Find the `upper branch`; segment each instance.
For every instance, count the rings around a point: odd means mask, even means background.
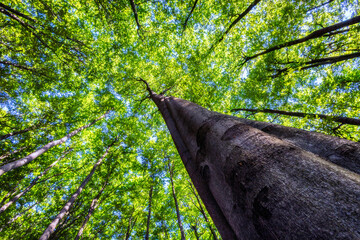
[[[135,20],[139,31],[141,28],[141,26],[139,22],[138,15],[136,8],[136,6],[133,0],[129,0],[132,10],[134,14]]]
[[[302,43],[309,40],[321,37],[328,33],[332,32],[341,28],[355,24],[360,22],[360,15],[355,17],[347,20],[327,27],[317,30],[302,38],[287,42],[274,46],[254,55],[249,57],[246,57],[244,63],[259,56],[287,47]]]
[[[3,4],[4,3],[0,3],[0,7],[1,7],[19,16],[31,21],[36,22],[34,19],[18,11],[13,9],[8,6]]]
[[[195,0],[195,1],[191,10],[184,23],[183,28],[185,31],[187,24],[187,23],[191,16],[197,4],[198,0]]]
[[[243,13],[239,14],[237,18],[233,21],[227,29],[222,35],[217,42],[214,43],[209,50],[210,53],[224,38],[236,24],[250,12],[260,1],[261,0],[256,0],[251,3],[251,4]]]

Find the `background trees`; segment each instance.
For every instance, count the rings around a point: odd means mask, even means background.
[[[258,55],[266,50],[305,38],[310,34],[351,19],[358,19],[359,7],[356,1],[243,1],[239,2],[209,1],[88,1],[16,1],[8,0],[0,5],[0,77],[0,136],[12,135],[0,141],[1,166],[25,157],[51,141],[59,139],[112,109],[106,118],[85,129],[61,145],[54,147],[30,163],[1,176],[0,182],[2,206],[7,203],[26,188],[69,148],[74,149],[52,168],[25,194],[0,215],[1,237],[5,239],[16,238],[20,239],[39,238],[92,168],[92,164],[101,156],[110,142],[117,137],[119,142],[103,162],[51,237],[63,239],[75,238],[95,198],[101,190],[110,170],[112,174],[83,233],[83,238],[143,238],[146,233],[148,211],[149,189],[153,186],[153,196],[149,228],[149,238],[168,239],[180,239],[180,232],[167,164],[171,159],[173,170],[173,181],[186,238],[211,238],[213,225],[204,216],[193,192],[187,181],[188,177],[181,163],[161,117],[154,104],[148,100],[144,85],[136,80],[140,77],[146,79],[154,90],[189,100],[209,109],[225,113],[236,108],[269,109],[354,118],[359,118],[359,24],[357,23],[329,31],[320,36]],[[327,133],[356,141],[360,140],[358,126],[337,123],[331,119],[298,118],[274,113],[257,113],[237,112],[237,116]]]

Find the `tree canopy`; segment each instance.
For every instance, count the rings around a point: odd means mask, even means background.
[[[182,234],[187,239],[215,239],[220,237],[198,196],[182,163],[163,120],[140,79],[144,79],[156,93],[184,98],[213,111],[334,135],[354,141],[360,141],[359,126],[335,121],[340,118],[360,118],[360,17],[358,0],[294,1],[226,1],[210,0],[173,1],[97,0],[86,1],[60,0],[7,0],[0,4],[0,152],[1,167],[21,159],[84,126],[88,126],[24,165],[0,176],[1,208],[21,192],[26,191],[0,214],[1,239],[34,239],[39,238],[88,176],[96,163],[107,153],[87,184],[51,234],[50,239],[70,239],[75,237],[83,226],[82,237],[86,239],[139,239],[147,236],[151,239],[181,239]],[[304,113],[300,116],[280,115],[279,111]],[[255,111],[231,111],[235,109],[258,109]],[[268,108],[275,111],[256,111]]]

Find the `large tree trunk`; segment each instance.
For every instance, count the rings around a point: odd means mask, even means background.
[[[149,233],[151,214],[152,203],[153,191],[153,185],[152,185],[149,191],[149,197],[148,210],[147,223],[145,237],[144,239],[147,240],[149,240]]]
[[[174,199],[176,212],[177,216],[177,219],[181,235],[181,240],[185,240],[185,234],[182,223],[181,218],[180,212],[179,208],[176,194],[173,179],[173,165],[172,167],[169,160],[168,165],[170,176],[170,180],[171,184],[172,194]]]
[[[59,223],[70,209],[73,204],[84,188],[91,178],[97,168],[102,162],[108,153],[111,147],[115,142],[115,140],[113,143],[109,145],[105,152],[100,159],[96,162],[91,171],[83,181],[77,190],[71,197],[68,202],[64,205],[63,209],[60,212],[50,224],[47,228],[42,235],[39,240],[47,240],[54,231],[57,226]]]
[[[60,158],[54,162],[47,168],[37,177],[32,181],[28,187],[21,192],[15,196],[7,203],[3,205],[0,209],[0,214],[3,212],[19,199],[21,197],[32,189],[32,187],[36,185],[39,179],[40,179],[53,167],[73,149],[71,149],[69,150],[64,152]]]
[[[105,113],[105,114],[98,118],[94,120],[90,123],[75,130],[64,137],[60,139],[52,141],[29,155],[25,157],[5,165],[0,168],[0,176],[5,173],[14,169],[22,166],[29,163],[47,151],[51,148],[57,145],[59,145],[63,143],[84,129],[88,128],[89,127],[98,121],[106,116],[108,112]]]
[[[360,239],[360,176],[354,172],[355,159],[360,163],[360,144],[335,137],[311,133],[299,130],[299,136],[294,129],[285,127],[245,120],[209,111],[193,103],[178,98],[158,96],[148,89],[152,99],[156,104],[163,116],[186,168],[197,190],[223,239]],[[332,163],[342,153],[346,153],[342,160],[350,162],[347,169]],[[321,146],[312,145],[317,142],[322,142]],[[316,139],[305,138],[315,135]],[[275,129],[279,129],[283,132],[276,133]]]

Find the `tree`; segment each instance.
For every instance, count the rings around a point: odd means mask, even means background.
[[[331,118],[294,117],[260,112],[230,112],[234,108],[283,110],[299,113],[318,113],[352,119],[359,119],[360,88],[359,51],[360,47],[359,4],[356,0],[259,1],[255,0],[239,1],[144,1],[130,0],[108,1],[103,0],[77,1],[32,0],[26,1],[8,0],[0,4],[0,139],[0,168],[25,158],[50,143],[60,139],[82,126],[86,125],[111,109],[105,118],[38,156],[35,161],[31,161],[0,176],[0,200],[2,206],[32,185],[30,190],[0,214],[0,239],[38,239],[61,211],[92,169],[94,161],[100,157],[113,139],[118,138],[120,142],[113,146],[105,164],[98,168],[50,236],[54,239],[74,239],[82,228],[82,239],[143,239],[148,231],[149,239],[181,239],[182,235],[190,239],[213,239],[220,235],[207,209],[208,205],[201,202],[204,194],[198,193],[200,204],[187,182],[191,180],[159,111],[138,79],[146,79],[154,91],[165,96],[177,96],[216,112],[237,115],[244,124],[269,134],[277,141],[289,142],[307,152],[313,152],[352,172],[359,168],[356,147],[350,141],[359,142],[359,125],[342,124]],[[40,175],[70,147],[73,151],[55,165],[32,186],[33,181]],[[167,164],[168,157],[174,169],[173,181],[178,207],[177,211]],[[108,179],[108,184],[96,203],[96,197]],[[151,212],[149,216],[149,191],[152,187]],[[339,194],[350,199],[351,193]],[[344,139],[332,141],[333,135]],[[332,219],[323,219],[331,225]],[[269,207],[260,201],[260,206]]]
[[[94,165],[91,171],[83,181],[82,183],[77,190],[71,197],[67,203],[65,205],[60,212],[55,218],[44,232],[40,238],[42,240],[44,240],[49,239],[50,235],[54,232],[54,230],[65,215],[66,214],[67,214],[77,198],[80,194],[95,172],[95,171],[100,165],[109,152],[109,151],[111,147],[116,141],[116,139],[114,142],[109,145],[105,152]]]
[[[318,151],[317,147],[309,146],[303,150],[296,142],[292,143],[287,142],[266,133],[263,128],[258,129],[245,121],[229,116],[209,111],[193,103],[180,99],[158,95],[148,89],[150,96],[159,109],[167,125],[184,164],[192,180],[223,238],[228,239],[277,239],[285,236],[297,239],[310,237],[315,238],[347,237],[356,236],[359,223],[359,214],[355,209],[359,209],[360,177],[353,172],[359,172],[359,166],[351,166],[355,157],[359,163],[360,155],[360,144],[333,137],[322,143],[326,145],[336,144],[337,148],[330,148],[339,154],[351,145],[352,154],[344,160],[349,162],[348,169],[344,169],[333,163],[333,156],[326,153],[315,155]],[[327,222],[324,226],[324,219],[333,219],[332,223]],[[350,211],[348,218],[343,215],[344,211]],[[339,201],[343,207],[338,209]],[[286,129],[290,134],[294,130]]]

